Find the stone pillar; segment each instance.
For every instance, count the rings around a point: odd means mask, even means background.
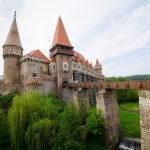
[[[105,127],[105,132],[106,142],[109,147],[111,150],[115,150],[119,143],[120,133],[120,121],[119,117],[118,108],[117,98],[115,92],[112,90],[99,90],[97,94],[96,93],[96,98],[97,106],[96,104],[97,110],[102,110],[102,115],[104,119]]]
[[[140,114],[140,118],[141,134],[141,150],[150,150],[150,90],[142,90],[140,91],[139,92],[139,100]]]
[[[88,108],[89,106],[89,99],[88,90],[86,89],[79,88],[75,90],[74,88],[64,88],[62,91],[62,96],[65,103],[67,103],[73,101],[77,107],[78,109],[80,105],[82,103],[84,103]]]

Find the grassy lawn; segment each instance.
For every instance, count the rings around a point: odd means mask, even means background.
[[[127,103],[119,105],[119,109],[120,117],[121,124],[124,136],[129,137],[140,138],[140,123],[139,108],[139,104],[137,103]]]

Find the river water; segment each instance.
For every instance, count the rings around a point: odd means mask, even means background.
[[[119,150],[141,150],[141,140],[137,138],[122,138],[119,146]]]

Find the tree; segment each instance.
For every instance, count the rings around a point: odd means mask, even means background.
[[[3,112],[3,111],[0,107],[0,145],[4,145],[9,144],[9,139],[10,141],[9,136],[10,138],[9,133],[7,118]]]
[[[76,105],[75,107],[74,103],[70,103],[66,105],[64,111],[61,113],[60,114],[57,121],[59,126],[59,127],[56,138],[54,139],[53,144],[53,149],[56,150],[54,149],[75,150],[83,150],[85,147],[83,143],[83,131],[86,130],[86,129],[80,126],[80,121],[79,112],[77,110]]]
[[[88,116],[86,120],[87,124],[87,127],[92,134],[97,135],[95,134],[102,135],[103,127],[104,124],[103,119],[101,115],[101,112],[98,112],[98,114],[96,108],[91,108],[91,110],[89,112]]]
[[[35,149],[40,150],[38,149],[43,149],[49,145],[55,133],[55,123],[54,119],[56,118],[58,113],[56,107],[52,104],[51,100],[37,92],[33,91],[31,92],[25,93],[14,98],[13,103],[8,115],[11,137],[11,142],[12,148],[16,150],[23,149]]]

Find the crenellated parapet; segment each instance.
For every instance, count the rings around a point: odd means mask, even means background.
[[[21,58],[23,54],[22,48],[20,48],[17,46],[5,46],[3,49],[3,57],[4,59],[8,57],[16,57]]]
[[[19,61],[20,63],[27,62],[31,62],[40,63],[42,60],[40,58],[28,55],[28,54],[24,55]]]
[[[42,83],[42,81],[40,77],[30,77],[29,79],[28,77],[26,81],[24,81],[25,86],[26,85],[41,85]]]

